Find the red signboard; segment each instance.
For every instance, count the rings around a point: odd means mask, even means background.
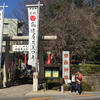
[[[69,51],[63,51],[62,55],[63,61],[63,65],[62,63],[63,67],[62,68],[63,72],[62,75],[63,73],[64,83],[67,84],[67,82],[70,77],[70,70],[69,65],[70,67],[69,63],[70,65],[69,60],[70,60],[69,55]]]

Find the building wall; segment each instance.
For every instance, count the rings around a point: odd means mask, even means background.
[[[17,19],[13,19],[5,18],[4,21],[4,30],[3,34],[8,34],[10,36],[17,36],[18,28],[18,20]],[[8,24],[8,27],[5,25]]]
[[[3,36],[17,36],[18,28],[18,21],[19,20],[15,19],[4,18],[4,25]],[[3,46],[7,45],[6,44],[5,40],[4,42],[3,40]],[[4,49],[6,47],[3,47],[3,51]]]
[[[9,36],[17,36],[19,33],[20,36],[23,35],[22,31],[22,27],[24,26],[20,26],[24,24],[23,23],[18,21],[17,19],[4,18],[4,26],[3,35],[4,37]],[[24,42],[20,42],[16,41],[18,42],[15,41],[11,41],[10,44],[10,49],[12,45],[18,44],[22,44]],[[3,42],[2,46],[3,44],[2,51],[5,52],[6,41],[3,41]],[[19,22],[21,24],[19,27]]]
[[[100,91],[100,75],[94,74],[90,74],[92,75],[83,75],[82,80],[83,81],[84,81],[90,84],[92,89],[92,91]]]

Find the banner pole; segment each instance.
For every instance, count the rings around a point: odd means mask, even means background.
[[[1,28],[0,39],[0,88],[2,88],[2,83],[1,70],[1,66],[2,54],[2,46],[3,34],[3,29],[4,19],[5,7],[9,7],[4,5],[6,4],[4,2],[3,6],[0,6],[1,7],[3,7],[3,9],[1,9],[1,15],[0,13],[1,17],[1,21],[2,21],[0,26],[1,26],[0,30]]]

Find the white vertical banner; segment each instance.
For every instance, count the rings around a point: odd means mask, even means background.
[[[63,51],[62,54],[62,78],[64,79],[64,83],[67,84],[67,80],[70,79],[70,66],[69,68],[70,64],[70,58],[69,51]]]
[[[37,65],[37,61],[38,47],[38,23],[39,19],[38,15],[39,17],[38,12],[38,6],[33,6],[35,7],[29,7],[28,10],[29,24],[29,55],[28,64],[33,66],[34,67],[38,66]]]
[[[2,51],[2,41],[3,33],[1,32],[3,32],[2,28],[3,30],[3,12],[2,14],[3,11],[1,9],[0,14],[0,64],[1,64]],[[2,65],[0,65],[0,66],[1,66]]]

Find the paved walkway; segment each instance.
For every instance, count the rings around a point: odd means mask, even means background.
[[[45,94],[46,96],[46,94],[48,95],[51,94],[49,95],[54,94],[61,94],[63,93],[53,90],[49,90],[45,91],[43,90],[35,91],[31,90],[31,91],[25,94],[26,95],[41,95]],[[69,93],[69,92],[68,91],[68,93]]]
[[[46,90],[48,91],[41,90],[36,92],[32,91],[33,85],[31,84],[24,84],[26,85],[13,86],[8,88],[0,89],[0,98],[16,97],[30,96],[39,97],[49,97],[47,96],[51,97],[52,96],[56,98],[62,98],[66,97],[71,98],[69,97],[73,98],[76,97],[77,94],[73,92],[73,93],[66,92],[62,93],[57,91],[51,90]],[[89,95],[96,96],[100,96],[100,91],[98,92],[86,92],[82,95]]]
[[[32,84],[26,84],[24,85],[12,86],[8,88],[0,89],[0,98],[3,97],[9,97],[22,96],[31,91],[32,89]]]

